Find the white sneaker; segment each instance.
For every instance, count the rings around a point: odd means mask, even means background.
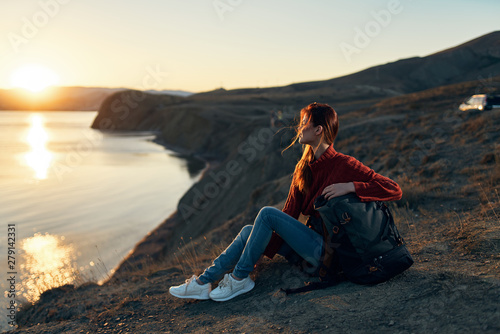
[[[204,300],[210,299],[209,294],[211,290],[211,284],[208,283],[203,285],[198,284],[196,280],[197,277],[194,274],[190,279],[186,279],[185,283],[181,285],[177,286],[173,286],[169,288],[170,294],[176,297],[181,298],[188,298]]]
[[[248,292],[254,288],[255,284],[249,277],[239,281],[233,278],[231,274],[225,274],[225,275],[222,281],[220,281],[219,285],[216,289],[212,290],[209,295],[212,300],[217,301],[226,301],[244,293]]]

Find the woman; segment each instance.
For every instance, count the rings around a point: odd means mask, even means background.
[[[338,117],[333,108],[326,104],[312,103],[301,110],[301,122],[297,129],[297,134],[290,147],[298,140],[305,148],[301,159],[296,166],[287,200],[282,211],[269,207],[262,208],[252,225],[244,226],[239,234],[223,253],[199,277],[193,276],[182,285],[173,287],[169,290],[172,295],[180,298],[211,299],[217,301],[226,301],[253,289],[254,283],[249,276],[262,253],[271,258],[277,253],[287,257],[293,250],[314,267],[320,266],[323,247],[323,237],[297,220],[300,214],[320,216],[314,209],[314,200],[322,194],[327,199],[354,192],[363,201],[382,201],[399,200],[403,194],[397,183],[376,173],[352,157],[336,152],[333,145],[338,131]],[[224,276],[217,289],[211,290],[211,284]],[[234,268],[231,274],[223,274]]]

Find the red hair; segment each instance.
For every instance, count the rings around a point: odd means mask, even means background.
[[[323,129],[321,141],[329,144],[333,143],[337,135],[339,126],[337,113],[335,111],[331,106],[324,104],[314,102],[303,108],[300,113],[300,122],[296,129],[297,133],[289,147],[293,145],[299,138],[301,128],[307,124],[302,124],[301,125],[304,116],[308,119],[308,123],[312,122],[315,127],[321,125]],[[312,174],[309,165],[314,159],[314,150],[312,146],[308,145],[303,145],[303,153],[302,157],[297,164],[293,175],[292,186],[296,186],[303,193],[307,193],[312,182]]]

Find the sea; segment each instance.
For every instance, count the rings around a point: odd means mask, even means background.
[[[126,255],[131,252],[136,244],[174,211],[181,196],[199,179],[204,163],[198,160],[181,156],[154,142],[155,134],[147,132],[103,132],[89,128],[98,112],[24,111],[0,111],[0,250],[0,271],[2,295],[0,329],[8,329],[9,314],[14,314],[9,304],[34,303],[45,290],[65,284],[80,284],[91,281],[101,283],[108,278]]]

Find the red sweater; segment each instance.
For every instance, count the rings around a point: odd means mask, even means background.
[[[356,194],[362,201],[386,201],[399,200],[402,196],[402,192],[398,184],[390,179],[375,172],[354,158],[335,151],[332,144],[320,157],[309,164],[312,172],[313,181],[307,194],[301,193],[296,187],[292,186],[289,192],[288,198],[282,211],[294,218],[297,219],[301,213],[306,216],[314,215],[319,216],[318,212],[314,210],[314,200],[321,194],[325,187],[337,183],[342,183],[353,182]],[[264,253],[267,256],[271,258],[276,254],[283,241],[277,234],[274,234]]]

